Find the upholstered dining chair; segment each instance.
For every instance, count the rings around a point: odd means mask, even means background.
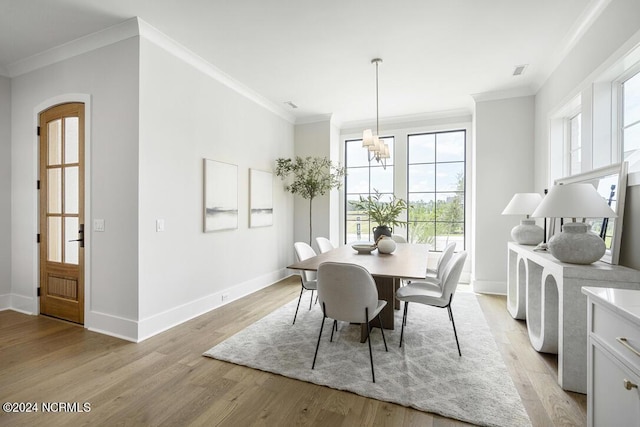
[[[314,271],[300,271],[301,281],[301,289],[296,311],[294,315],[293,324],[295,323],[301,299],[304,290],[311,290],[311,295],[309,309],[310,310],[312,306],[314,290],[317,290],[317,278],[316,280],[317,273]],[[294,247],[296,258],[298,262],[303,261],[317,255],[311,246],[304,242],[295,242]]]
[[[453,256],[456,245],[456,242],[449,242],[446,246],[439,258],[435,269],[431,269],[427,268],[425,278],[419,280],[413,279],[411,280],[403,279],[401,286],[416,282],[421,283],[423,287],[430,288],[436,290],[442,290],[442,279],[443,273],[447,265]]]
[[[325,253],[335,248],[329,239],[328,239],[324,237],[316,237],[316,242],[318,247],[320,251],[320,253]]]
[[[407,239],[404,236],[396,234],[392,234],[391,237],[396,243],[407,243]]]
[[[314,370],[324,324],[326,318],[333,319],[333,323],[330,341],[332,341],[334,330],[337,330],[337,321],[363,324],[367,324],[367,337],[373,382],[375,383],[375,376],[371,345],[371,330],[370,321],[378,317],[380,324],[385,350],[388,351],[381,320],[379,314],[386,305],[386,301],[379,300],[375,281],[369,272],[364,268],[358,265],[346,263],[326,262],[319,265],[317,277],[318,281],[318,296],[323,312],[323,316],[312,366]]]
[[[441,291],[436,290],[423,286],[419,283],[411,283],[399,289],[396,293],[396,298],[401,301],[404,301],[404,309],[402,323],[400,342],[400,347],[402,347],[404,329],[407,321],[407,316],[409,303],[418,303],[440,308],[445,308],[448,310],[449,318],[452,324],[455,338],[459,355],[461,357],[461,353],[451,306],[453,299],[467,255],[468,254],[464,251],[454,255],[444,269],[442,287]]]

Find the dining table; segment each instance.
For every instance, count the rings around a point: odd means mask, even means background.
[[[384,300],[388,303],[380,313],[381,322],[384,329],[394,329],[394,309],[400,309],[400,303],[395,298],[395,292],[400,284],[400,279],[423,279],[426,274],[428,256],[430,246],[426,244],[404,243],[397,243],[396,248],[392,253],[384,254],[375,249],[369,253],[361,253],[352,248],[352,245],[344,245],[329,251],[287,266],[288,269],[296,270],[317,271],[320,264],[327,262],[352,263],[363,267],[373,276],[378,292],[379,299]],[[367,324],[361,324],[361,342],[365,341],[367,337]],[[380,322],[372,321],[370,325],[380,327]]]

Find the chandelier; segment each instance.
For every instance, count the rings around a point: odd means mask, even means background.
[[[383,60],[379,58],[375,58],[370,61],[376,66],[376,130],[375,135],[371,129],[367,129],[363,131],[363,142],[362,146],[368,150],[369,162],[375,159],[379,164],[380,162],[385,170],[386,168],[386,159],[390,157],[389,148],[388,144],[384,143],[379,137],[379,124],[378,85],[378,66]]]

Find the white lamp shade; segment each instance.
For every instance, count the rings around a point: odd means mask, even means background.
[[[381,158],[385,159],[390,158],[390,153],[388,144],[385,143],[383,146],[383,150],[380,156]]]
[[[538,193],[516,193],[503,211],[501,215],[531,215],[542,201],[542,196]]]
[[[367,129],[363,131],[363,142],[362,146],[364,147],[368,147],[372,145],[373,143],[373,134],[371,129]]]
[[[617,217],[617,214],[610,208],[605,200],[590,183],[574,183],[573,184],[557,185],[553,186],[533,213],[532,217],[565,218],[610,218]]]

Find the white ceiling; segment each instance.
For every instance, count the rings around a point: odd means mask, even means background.
[[[137,16],[202,57],[216,67],[295,116],[297,123],[331,113],[341,123],[375,118],[375,67],[369,61],[378,56],[384,61],[380,66],[380,117],[384,118],[471,108],[472,94],[494,92],[535,93],[566,52],[582,34],[608,0],[321,0],[0,0],[0,72],[8,76],[12,64],[46,50]],[[523,76],[512,77],[514,66],[529,64]],[[285,103],[291,101],[300,107],[292,110]]]

